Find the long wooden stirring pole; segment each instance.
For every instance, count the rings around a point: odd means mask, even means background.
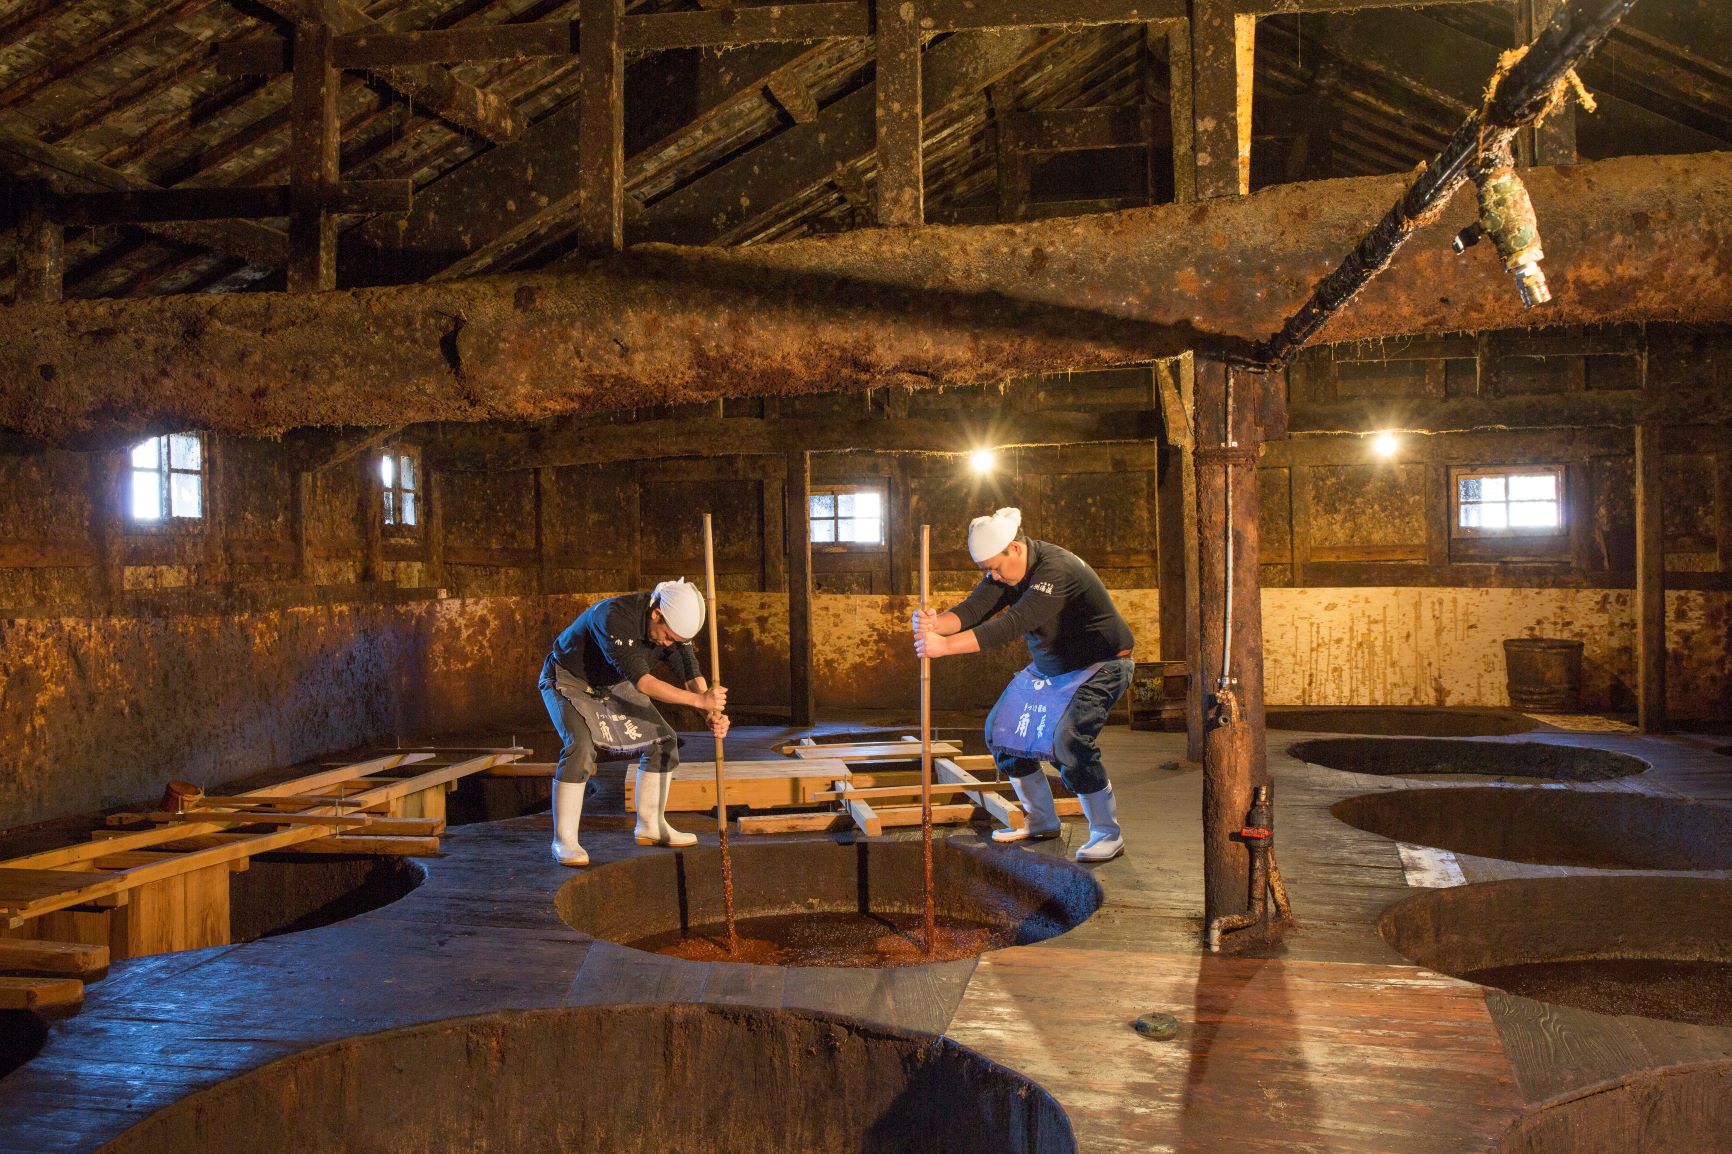
[[[931,734],[931,658],[923,655],[920,662],[921,805],[923,854],[925,951],[930,955],[936,947],[935,905],[933,866],[933,834],[931,788],[933,769]],[[923,618],[928,609],[930,558],[930,525],[922,524],[920,543],[919,608]]]
[[[720,853],[724,910],[728,952],[733,953],[738,948],[734,911],[734,892],[727,822],[726,798],[724,781],[725,765],[724,739],[716,736],[714,747],[716,811]],[[712,687],[721,684],[712,524],[712,516],[707,511],[703,516],[706,612],[710,655],[710,683]]]

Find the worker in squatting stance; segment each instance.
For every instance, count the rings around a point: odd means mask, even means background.
[[[607,598],[592,605],[558,636],[540,674],[539,689],[563,744],[553,783],[553,856],[564,866],[581,867],[590,860],[577,839],[586,784],[595,771],[598,749],[619,756],[641,751],[635,785],[637,842],[643,845],[684,846],[695,844],[696,836],[673,829],[664,817],[672,772],[678,764],[678,738],[652,702],[684,705],[703,711],[716,738],[728,733],[727,689],[707,686],[690,641],[703,627],[706,602],[696,587],[682,578],[657,584],[652,591]],[[663,661],[674,671],[684,688],[657,677],[651,669]]]
[[[1020,509],[1006,508],[970,522],[968,552],[985,577],[966,599],[946,613],[914,612],[917,654],[933,658],[985,650],[1024,635],[1033,661],[1011,681],[987,718],[986,739],[999,770],[1010,777],[1027,818],[1026,828],[994,831],[996,841],[1053,838],[1061,831],[1053,796],[1040,761],[1055,761],[1066,784],[1079,798],[1089,826],[1089,837],[1074,855],[1079,862],[1104,862],[1124,852],[1113,793],[1095,740],[1133,677],[1132,634],[1094,569],[1066,549],[1022,535]]]

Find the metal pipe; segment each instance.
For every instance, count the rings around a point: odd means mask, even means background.
[[[1253,791],[1253,801],[1240,837],[1247,845],[1252,861],[1249,895],[1249,907],[1245,913],[1222,915],[1209,922],[1206,933],[1206,945],[1209,952],[1217,952],[1224,933],[1267,923],[1271,880],[1270,860],[1273,847],[1271,786],[1261,784]],[[1278,905],[1284,917],[1288,912],[1283,884]]]
[[[1421,173],[1410,188],[1328,276],[1318,283],[1309,299],[1274,336],[1259,345],[1250,361],[1259,367],[1279,368],[1301,349],[1390,262],[1402,245],[1419,229],[1434,220],[1469,175],[1471,165],[1481,156],[1505,148],[1520,128],[1538,118],[1554,99],[1558,86],[1594,50],[1637,0],[1567,0],[1525,53],[1504,75],[1487,106],[1469,115],[1439,155]]]

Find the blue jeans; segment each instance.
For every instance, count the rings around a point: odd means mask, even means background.
[[[1090,678],[1078,687],[1061,715],[1053,736],[1053,749],[1062,780],[1072,792],[1080,795],[1098,793],[1109,785],[1096,739],[1106,723],[1112,709],[1131,683],[1134,667],[1133,659],[1126,657],[1108,661]],[[1033,759],[1012,756],[993,749],[995,764],[1000,772],[1010,777],[1021,777],[1039,771],[1039,762]],[[994,716],[1003,701],[1002,696],[987,719],[986,730],[990,747]]]

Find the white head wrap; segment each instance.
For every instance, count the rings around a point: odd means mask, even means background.
[[[666,624],[683,639],[689,640],[695,637],[703,626],[705,617],[705,601],[697,587],[683,578],[660,582],[653,589],[655,607],[659,609]]]
[[[1004,507],[989,516],[976,517],[970,524],[968,532],[968,547],[971,558],[978,564],[1003,551],[1019,534],[1022,519],[1020,509],[1012,507]]]

